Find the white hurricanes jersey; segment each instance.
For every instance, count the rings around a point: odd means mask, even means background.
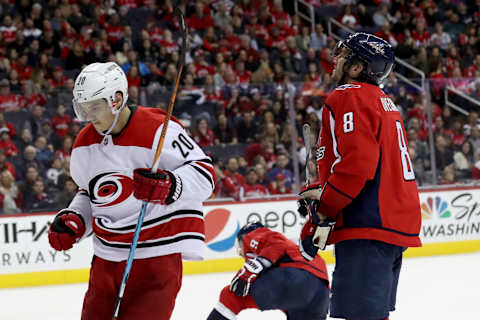
[[[142,202],[133,196],[133,170],[137,168],[151,168],[163,125],[165,113],[158,109],[140,107],[131,109],[133,114],[120,134],[103,136],[96,131],[92,124],[87,125],[77,136],[72,153],[70,167],[72,177],[80,189],[69,207],[79,211],[84,218],[87,228],[86,236],[93,231],[94,253],[101,258],[112,261],[121,261],[127,259],[138,217],[141,210]],[[181,178],[183,185],[182,192],[178,200],[169,205],[148,204],[137,248],[135,254],[135,258],[147,258],[181,252],[184,259],[199,260],[203,258],[205,248],[204,223],[202,202],[210,196],[214,188],[215,178],[211,160],[186,133],[181,125],[174,118],[169,123],[160,158],[160,169],[172,171]]]

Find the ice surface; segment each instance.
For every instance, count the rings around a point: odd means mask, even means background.
[[[480,252],[476,253],[434,257],[405,259],[401,275],[397,303],[397,310],[390,315],[391,320],[410,319],[463,320],[480,319],[480,313],[478,306],[480,299]],[[0,320],[29,320],[33,319],[48,320],[79,320],[83,296],[86,290],[86,284],[75,285],[49,286],[29,288],[7,289],[0,290]],[[205,319],[217,301],[219,292],[233,277],[234,273],[219,273],[183,277],[183,285],[178,297],[172,320],[180,320]],[[262,312],[255,310],[246,310],[239,315],[238,320],[274,320],[286,319],[281,311]],[[331,274],[333,266],[328,265]]]

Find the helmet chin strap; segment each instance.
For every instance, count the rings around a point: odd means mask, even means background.
[[[112,108],[112,112],[114,115],[114,120],[112,124],[109,129],[105,130],[107,131],[100,132],[101,135],[106,136],[110,134],[115,127],[118,122],[120,113],[124,108],[126,106],[126,102],[121,102],[123,103],[122,107],[117,110],[117,112],[114,112]],[[115,103],[114,106],[112,107],[115,107]]]
[[[101,135],[106,136],[110,134],[118,122],[119,117],[120,113],[121,112],[117,112],[116,114],[115,112],[114,120],[112,124],[109,129],[105,130],[107,131],[100,132]]]

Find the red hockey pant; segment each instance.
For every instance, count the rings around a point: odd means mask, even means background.
[[[119,320],[130,320],[134,319],[151,320],[169,320],[174,307],[176,297],[181,286],[182,276],[182,262],[180,253],[164,256],[134,260],[119,311]],[[85,295],[81,320],[108,320],[112,318],[113,310],[125,267],[125,261],[119,262],[114,262],[95,257],[92,263],[88,289]]]

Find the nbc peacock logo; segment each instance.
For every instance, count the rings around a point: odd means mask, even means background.
[[[227,251],[235,246],[236,235],[240,228],[239,222],[231,218],[231,213],[229,210],[222,208],[218,208],[210,211],[205,215],[205,241],[207,245],[211,250],[219,252]]]
[[[451,216],[451,212],[448,209],[448,203],[440,198],[439,195],[435,197],[428,197],[426,201],[421,204],[421,211],[423,219],[431,219],[435,216],[442,218],[447,218]]]

